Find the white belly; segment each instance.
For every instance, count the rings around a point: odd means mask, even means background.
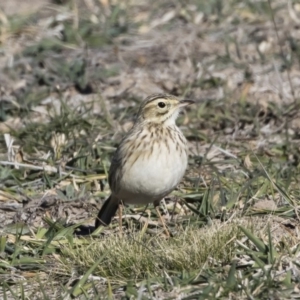
[[[176,149],[176,144],[170,144],[168,149],[165,145],[154,144],[153,148],[152,155],[143,154],[138,160],[134,162],[132,166],[125,171],[120,182],[120,188],[118,192],[118,198],[122,200],[124,203],[131,204],[146,204],[160,200],[170,193],[178,184],[181,180],[185,172],[187,164],[187,155],[185,150],[181,152]]]

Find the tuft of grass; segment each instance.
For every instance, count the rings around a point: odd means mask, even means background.
[[[214,226],[199,228],[192,225],[185,228],[178,228],[176,236],[169,240],[158,235],[154,236],[143,232],[130,231],[122,237],[118,235],[110,235],[91,241],[88,247],[76,247],[70,250],[69,245],[62,246],[61,250],[64,256],[69,257],[71,261],[76,262],[79,273],[85,272],[87,268],[93,264],[98,257],[105,255],[105,259],[96,269],[94,274],[107,278],[112,282],[124,282],[130,278],[135,281],[144,279],[148,277],[160,277],[167,273],[176,274],[184,271],[188,272],[203,268],[203,266],[209,267],[220,261],[227,263],[232,259],[234,251],[234,245],[233,241],[238,235],[238,230],[236,224],[222,225],[213,224]]]

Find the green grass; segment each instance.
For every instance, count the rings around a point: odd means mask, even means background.
[[[144,286],[146,298],[161,289],[172,294],[175,290],[178,295],[197,295],[201,298],[212,297],[226,297],[233,293],[239,297],[256,296],[261,298],[271,294],[282,297],[294,294],[291,288],[294,285],[291,274],[287,269],[291,266],[298,270],[297,257],[299,253],[299,246],[292,237],[287,237],[279,242],[272,235],[276,229],[276,225],[272,218],[267,219],[255,218],[237,220],[223,223],[215,222],[202,228],[194,225],[184,226],[177,224],[177,232],[173,238],[167,239],[163,236],[147,232],[147,225],[140,231],[133,227],[121,237],[114,232],[101,237],[73,237],[73,228],[66,229],[61,225],[53,223],[49,230],[40,229],[34,236],[25,234],[16,236],[10,235],[1,239],[2,252],[6,253],[5,262],[1,264],[2,271],[11,268],[17,269],[20,277],[27,276],[32,277],[25,281],[8,273],[2,273],[3,281],[13,283],[22,290],[25,284],[29,295],[49,295],[49,282],[55,287],[55,299],[63,299],[63,292],[75,296],[81,294],[92,294],[96,297],[116,290],[125,288],[127,296],[136,296],[139,289]],[[33,283],[41,287],[38,293],[29,287]],[[3,293],[8,292],[8,285],[3,283]]]
[[[0,299],[153,299],[299,299],[299,162],[299,107],[297,75],[299,66],[296,35],[289,23],[287,7],[279,1],[233,1],[183,1],[155,3],[151,9],[147,2],[125,4],[117,0],[107,6],[101,1],[92,9],[75,1],[31,14],[7,17],[0,35],[4,53],[14,55],[13,66],[0,62],[1,73],[8,79],[2,90],[0,105],[0,215]],[[190,153],[187,173],[179,188],[171,194],[164,207],[166,222],[172,236],[167,239],[153,207],[126,207],[123,232],[120,237],[117,217],[110,226],[92,234],[93,222],[101,203],[109,194],[107,177],[111,156],[122,136],[130,126],[139,103],[147,93],[160,89],[183,97],[196,100],[197,104],[178,118],[178,123],[188,140]]]

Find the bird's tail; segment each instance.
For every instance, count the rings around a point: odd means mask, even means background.
[[[95,230],[100,226],[106,226],[110,224],[118,208],[119,204],[118,200],[112,197],[112,194],[104,203],[99,212],[98,213],[95,223]]]

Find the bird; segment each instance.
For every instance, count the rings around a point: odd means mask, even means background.
[[[119,207],[119,216],[120,228],[122,228],[122,204],[146,205],[153,203],[165,231],[169,235],[168,231],[158,208],[161,200],[174,190],[184,176],[188,163],[187,140],[176,124],[176,120],[179,114],[185,107],[194,103],[192,100],[180,100],[175,96],[167,94],[154,94],[147,97],[141,104],[132,128],[128,132],[123,138],[113,155],[109,171],[108,181],[111,191],[109,198],[105,201],[98,213],[95,223],[95,230],[101,225],[106,226],[110,224]]]

